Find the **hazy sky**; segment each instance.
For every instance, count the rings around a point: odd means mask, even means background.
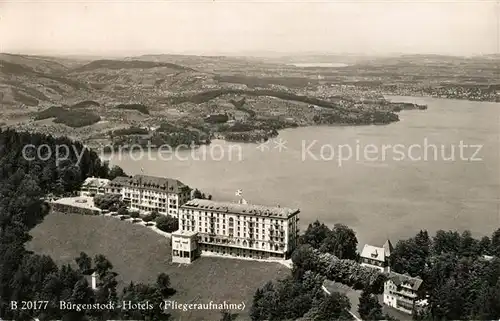
[[[252,1],[146,1],[109,0],[91,1],[6,1],[0,0],[0,51],[53,54],[91,54],[124,55],[150,53],[239,54],[265,52],[298,53],[302,52],[363,53],[379,54],[400,52],[409,53],[476,54],[500,53],[499,29],[500,5],[490,0],[462,1],[410,1],[402,0],[380,1]]]

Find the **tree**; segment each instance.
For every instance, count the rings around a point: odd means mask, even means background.
[[[115,208],[117,209],[121,207],[125,207],[121,199],[121,195],[117,194],[104,194],[102,195],[96,195],[93,199],[95,206],[103,210],[112,210],[110,209]]]
[[[480,255],[490,255],[491,253],[491,241],[489,237],[488,236],[484,236],[479,242],[478,246],[478,250]]]
[[[81,278],[75,285],[71,296],[71,302],[77,304],[82,304],[91,303],[93,299],[93,294],[86,279],[85,278]]]
[[[158,217],[159,217],[160,214],[157,212],[159,211],[153,210],[151,213],[143,217],[143,221],[145,222],[149,222],[154,220]]]
[[[220,321],[233,321],[235,318],[235,316],[228,311],[225,310],[221,311],[221,316]]]
[[[127,176],[125,172],[124,172],[122,168],[116,165],[114,165],[109,171],[109,173],[107,177],[108,179],[112,180],[117,177],[122,177]]]
[[[95,270],[98,275],[100,279],[104,278],[105,274],[113,269],[113,265],[104,255],[100,255],[100,254],[95,256],[94,260]]]
[[[175,291],[171,286],[170,281],[170,277],[165,273],[160,273],[157,278],[156,285],[163,297],[165,298],[169,297],[175,293]]]
[[[299,280],[293,278],[289,276],[276,282],[268,282],[262,287],[258,289],[254,296],[253,304],[250,312],[252,320],[295,320],[305,315],[311,308],[314,300],[319,299],[324,296],[321,288],[322,278],[316,278],[309,273],[303,279]]]
[[[193,192],[193,198],[196,199],[202,199],[202,194],[200,190],[196,189]]]
[[[264,305],[262,300],[264,297],[264,289],[258,288],[255,293],[253,297],[253,303],[250,310],[250,316],[252,321],[263,320],[266,314],[265,312]],[[272,282],[271,285],[272,287]]]
[[[377,297],[371,293],[365,290],[361,294],[359,301],[358,308],[358,312],[362,320],[383,320],[384,316],[382,312],[382,307],[378,301]]]
[[[426,261],[429,254],[427,247],[422,247],[417,245],[416,239],[412,238],[407,240],[400,240],[396,245],[391,255],[391,266],[393,271],[399,273],[403,274],[407,273],[413,276],[420,276],[422,275],[426,265]]]
[[[391,269],[395,272],[403,274],[407,273],[413,276],[421,276],[423,275],[427,260],[429,257],[431,252],[432,242],[427,231],[420,230],[415,237],[399,241],[391,254]]]
[[[460,251],[461,241],[461,237],[459,233],[455,231],[448,231],[438,230],[433,240],[433,254],[438,255],[444,253],[457,253]]]
[[[92,260],[86,253],[82,252],[81,252],[79,256],[75,260],[78,266],[80,272],[85,275],[90,275],[92,266]]]
[[[492,234],[491,241],[491,251],[490,249],[491,255],[493,255],[499,257],[500,257],[500,228],[499,228]]]
[[[312,307],[310,311],[306,314],[306,318],[317,321],[352,320],[353,318],[349,311],[351,309],[351,305],[349,299],[343,294],[334,291],[331,295],[326,295],[321,299],[314,302]]]
[[[415,237],[415,243],[422,251],[425,256],[428,256],[430,252],[431,248],[432,242],[427,231],[425,230],[420,230]]]
[[[340,259],[356,259],[358,255],[357,252],[357,247],[358,243],[355,232],[351,229],[345,225],[336,223],[332,231],[327,233],[327,235],[320,246],[320,251],[330,253],[334,255]]]
[[[472,236],[470,231],[467,230],[462,233],[461,237],[460,248],[459,252],[461,256],[465,256],[470,257],[477,256],[479,252],[479,242],[475,239]]]
[[[293,263],[292,274],[295,279],[301,279],[306,271],[316,271],[316,260],[317,256],[314,252],[314,249],[310,245],[306,244],[307,245],[302,245],[297,248],[292,254],[291,258]]]
[[[128,207],[122,206],[118,208],[117,214],[122,215],[128,215],[129,213],[128,209],[126,208]]]
[[[311,246],[316,249],[319,249],[323,242],[329,235],[331,231],[325,224],[321,223],[317,220],[309,225],[305,232],[300,238],[300,243],[312,245]]]
[[[179,229],[178,220],[178,219],[165,215],[160,215],[156,220],[156,227],[161,230],[168,233],[171,233]]]
[[[100,168],[98,173],[98,177],[108,177],[110,171],[109,166],[109,161],[104,161],[101,168]]]
[[[151,304],[152,309],[144,309],[124,311],[121,317],[127,319],[156,320],[168,320],[170,316],[169,314],[165,314],[161,308],[163,299],[158,287],[139,283],[139,284],[130,283],[127,287],[124,288],[120,300],[124,301],[141,302],[147,302]]]

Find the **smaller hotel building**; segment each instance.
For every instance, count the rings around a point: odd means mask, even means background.
[[[200,199],[193,199],[181,206],[179,213],[179,230],[172,234],[173,262],[184,263],[189,263],[203,252],[240,257],[263,259],[288,259],[293,251],[297,246],[299,229],[298,224],[300,210],[287,208],[277,206],[273,207],[247,204],[242,200],[240,203],[222,202]],[[181,245],[190,246],[181,248]]]
[[[90,177],[86,179],[85,180],[82,185],[80,191],[80,196],[87,196],[92,197],[96,195],[101,195],[105,193],[107,184],[109,184],[110,180],[106,179],[91,177]]]
[[[423,301],[418,301],[419,293],[423,281],[420,278],[396,273],[389,273],[388,281],[385,282],[384,287],[384,304],[411,315],[416,310],[424,306]]]
[[[132,210],[146,211],[150,212],[155,210],[164,215],[169,215],[175,217],[178,215],[179,207],[190,199],[191,190],[188,186],[177,180],[168,178],[148,176],[144,175],[136,175],[132,177],[117,177],[108,183],[105,189],[106,193],[117,194],[121,194],[124,201]]]

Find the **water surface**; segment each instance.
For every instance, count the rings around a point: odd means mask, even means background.
[[[290,64],[296,67],[300,67],[304,68],[311,67],[330,68],[334,68],[347,67],[348,65],[344,63],[320,63],[314,62],[316,63],[294,63]]]
[[[140,159],[135,155],[122,155],[121,160],[116,157],[110,162],[122,166],[127,173],[136,174],[143,169],[145,174],[177,178],[190,186],[198,188],[219,200],[235,200],[235,191],[242,188],[245,199],[252,203],[301,208],[301,227],[317,219],[328,224],[343,223],[355,229],[361,244],[368,242],[381,245],[386,237],[394,240],[414,235],[421,228],[432,232],[438,229],[469,229],[476,235],[489,234],[500,225],[500,152],[499,126],[500,104],[428,98],[392,97],[396,100],[427,104],[428,110],[404,111],[400,113],[400,122],[382,126],[309,127],[283,130],[277,139],[285,143],[286,149],[279,150],[274,142],[268,142],[269,149],[262,151],[254,144],[237,144],[218,141],[213,142],[216,147],[203,158],[202,150],[197,150],[192,156],[190,151],[180,152],[181,156],[168,161]],[[424,145],[425,141],[438,147],[445,146],[444,160],[439,149],[437,160],[432,149],[427,152],[427,160],[399,160],[402,156],[387,149],[384,161],[381,152],[382,146],[401,144],[407,155],[411,145]],[[330,150],[339,150],[335,146],[348,144],[354,152],[359,145],[361,158],[340,162]],[[475,158],[481,161],[470,160],[477,147],[464,148],[464,157],[460,158],[458,147],[461,143],[469,145],[484,145]],[[380,151],[366,159],[362,149],[371,144],[378,147]],[[423,152],[414,147],[413,158],[424,157]],[[455,146],[455,160],[445,160],[452,156],[451,146]],[[304,152],[311,143],[310,153]],[[241,160],[239,156],[237,148],[241,148]]]

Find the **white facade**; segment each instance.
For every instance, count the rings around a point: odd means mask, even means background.
[[[190,263],[199,256],[199,250],[197,241],[197,237],[198,237],[196,232],[181,231],[177,231],[171,234],[172,246],[172,263],[179,263],[188,264]]]
[[[178,217],[179,207],[190,199],[190,189],[178,180],[140,175],[137,175],[131,178],[125,177],[119,177],[110,182],[106,188],[106,193],[118,194],[122,195],[122,199],[129,204],[130,209],[134,210],[151,212],[156,209],[160,214]]]
[[[89,196],[101,195],[105,193],[106,187],[110,180],[106,179],[90,177],[84,181],[80,190],[80,196]]]
[[[390,256],[393,249],[391,242],[388,239],[382,247],[378,247],[367,244],[366,243],[360,255],[361,259],[361,266],[373,268],[383,272],[390,273]]]
[[[179,214],[179,230],[198,233],[198,245],[201,251],[234,256],[265,259],[274,258],[287,259],[297,246],[299,213],[298,209],[293,210],[288,208],[259,206],[255,205],[224,202],[217,202],[209,200],[194,199],[181,206]]]
[[[92,290],[96,290],[98,289],[97,282],[98,277],[97,272],[93,272],[93,274],[91,276],[91,286]]]

